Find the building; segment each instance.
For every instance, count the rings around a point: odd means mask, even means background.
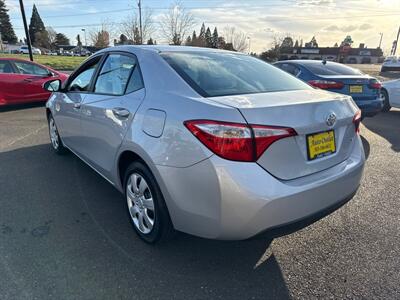
[[[353,48],[349,46],[335,47],[315,47],[311,48],[301,47],[295,47],[291,48],[281,49],[281,54],[279,60],[302,59],[327,60],[331,61],[335,61],[343,63],[355,64],[368,63],[379,63],[383,62],[384,58],[382,49],[378,48],[365,48],[363,43],[357,48]]]

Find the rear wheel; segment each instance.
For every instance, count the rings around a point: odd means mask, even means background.
[[[128,213],[135,231],[141,239],[148,243],[152,244],[169,240],[173,237],[175,232],[163,197],[160,189],[154,177],[146,165],[140,162],[133,162],[128,168],[125,174],[125,196],[127,203]]]
[[[65,148],[63,144],[59,135],[58,130],[56,124],[52,115],[50,114],[48,117],[49,134],[52,148],[57,154],[64,154],[68,152],[67,148]]]
[[[382,94],[383,102],[383,106],[382,111],[384,112],[388,112],[391,108],[389,100],[389,96],[387,91],[383,89],[381,92]]]

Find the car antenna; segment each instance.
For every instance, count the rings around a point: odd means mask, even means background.
[[[323,65],[326,65],[327,62],[326,59],[323,59],[322,62]]]

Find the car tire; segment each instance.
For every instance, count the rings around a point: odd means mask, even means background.
[[[61,155],[68,153],[68,150],[64,145],[59,135],[57,127],[54,119],[51,113],[50,115],[49,113],[48,120],[49,134],[51,146],[55,153]]]
[[[167,207],[160,189],[155,178],[147,166],[141,162],[137,161],[130,164],[125,172],[124,181],[124,193],[127,204],[127,211],[133,227],[138,236],[147,243],[154,244],[168,241],[174,237],[176,232],[172,224]]]
[[[391,108],[389,100],[389,96],[387,91],[383,89],[381,92],[382,94],[383,101],[383,105],[382,112],[386,112],[390,111]]]

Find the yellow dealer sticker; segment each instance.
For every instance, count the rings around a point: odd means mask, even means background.
[[[335,153],[336,151],[335,139],[334,130],[313,134],[308,135],[307,137],[308,159],[311,160],[318,158]]]

